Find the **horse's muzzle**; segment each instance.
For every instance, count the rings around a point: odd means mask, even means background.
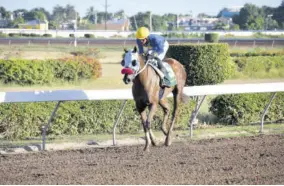
[[[128,74],[125,74],[123,80],[124,83],[127,84],[131,83],[131,79],[129,78]]]

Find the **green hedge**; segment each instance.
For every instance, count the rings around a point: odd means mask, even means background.
[[[23,85],[46,84],[61,81],[77,81],[83,79],[87,79],[96,78],[101,76],[101,66],[98,60],[88,58],[80,57],[76,57],[72,58],[61,59],[43,60],[34,60],[18,59],[0,60],[0,81],[6,84],[10,84],[10,83]]]
[[[43,34],[43,37],[53,37],[52,34]]]
[[[235,74],[234,75],[233,79],[244,78],[256,79],[267,78],[284,78],[284,56],[259,56],[255,57],[238,57],[232,58],[232,59],[235,64],[237,69]]]
[[[171,57],[181,62],[185,67],[187,74],[187,78],[186,85],[192,86],[193,85],[201,85],[216,84],[221,83],[226,79],[230,77],[234,70],[234,65],[231,61],[227,44],[203,44],[197,45],[191,44],[193,45],[171,45],[168,50],[167,57]]]
[[[8,35],[4,33],[0,32],[0,38],[4,38],[8,37]]]
[[[232,57],[247,57],[262,56],[283,56],[284,54],[284,50],[280,51],[263,51],[247,52],[243,52],[245,53],[239,52],[231,52],[230,55]]]
[[[62,103],[58,110],[48,134],[53,136],[60,135],[94,134],[103,133],[111,133],[112,131],[113,124],[116,118],[122,102],[118,101],[72,101]],[[57,103],[51,102],[46,103],[22,103],[0,104],[0,135],[7,139],[22,139],[41,136],[41,127],[46,124],[56,104]],[[135,108],[134,101],[128,101],[123,114],[120,120],[117,131],[119,133],[134,133],[142,130],[140,117]],[[175,127],[175,129],[188,129],[188,119],[193,108],[193,103],[191,100],[190,104],[181,104],[180,110]],[[154,117],[153,129],[160,129],[162,121],[162,110],[160,107]]]
[[[87,38],[95,38],[94,34],[84,34],[84,37]]]
[[[204,37],[205,41],[211,43],[217,43],[219,40],[219,34],[217,33],[206,33]]]
[[[271,96],[270,92],[265,94],[249,94],[227,95],[222,95],[218,96],[211,101],[211,105],[210,110],[213,114],[217,116],[220,123],[229,124],[235,124],[244,125],[255,122],[259,122],[262,114],[265,107],[269,102]],[[266,116],[265,117],[265,121],[274,121],[284,119],[284,94],[278,92]]]

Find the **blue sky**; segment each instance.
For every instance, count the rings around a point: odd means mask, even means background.
[[[188,13],[191,11],[193,15],[197,15],[199,13],[206,13],[210,15],[216,15],[223,7],[227,7],[242,6],[246,3],[250,3],[255,4],[259,6],[265,5],[267,6],[276,7],[280,5],[282,0],[108,0],[108,4],[110,5],[108,9],[111,13],[119,10],[123,8],[128,15],[132,15],[140,11],[151,11],[155,14],[174,13]],[[49,11],[52,12],[53,7],[57,4],[64,6],[68,3],[75,6],[77,11],[84,16],[88,7],[93,6],[99,11],[103,11],[104,9],[105,0],[0,0],[0,6],[4,6],[7,10],[13,10],[21,8],[24,8],[29,10],[36,7],[43,7]]]

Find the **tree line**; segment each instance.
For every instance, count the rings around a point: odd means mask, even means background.
[[[69,29],[73,29],[76,16],[77,13],[78,28],[91,29],[98,23],[103,23],[108,20],[117,19],[129,18],[132,30],[134,30],[141,26],[151,27],[153,31],[176,30],[177,28],[176,22],[178,16],[191,16],[187,14],[178,14],[169,13],[162,15],[153,14],[151,11],[139,12],[132,16],[127,16],[123,9],[113,13],[109,12],[98,11],[92,6],[88,8],[85,15],[81,16],[76,10],[74,6],[67,4],[66,6],[56,5],[51,12],[48,11],[44,8],[40,7],[29,10],[23,9],[19,9],[12,11],[7,11],[4,7],[0,7],[0,14],[2,19],[10,20],[12,14],[14,19],[9,22],[8,27],[13,28],[17,28],[17,25],[32,20],[49,21],[49,29],[60,29],[60,25],[65,24],[67,25]],[[233,18],[233,25],[227,29],[239,30],[237,29],[246,30],[261,30],[284,29],[284,0],[282,2],[278,7],[273,7],[265,6],[259,7],[253,4],[245,4],[241,9],[239,15],[235,15]],[[219,14],[215,16],[211,16],[201,12],[198,16],[200,18],[205,18],[220,17],[222,11],[227,9],[222,9]],[[219,22],[215,24],[215,29],[225,28],[225,23]]]

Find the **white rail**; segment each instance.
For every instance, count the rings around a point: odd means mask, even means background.
[[[127,100],[133,99],[131,89],[115,89],[111,90],[63,90],[41,91],[30,91],[8,92],[0,92],[0,103],[7,103],[30,102],[47,102],[54,101],[58,102],[47,124],[43,126],[42,137],[42,149],[45,150],[46,133],[56,112],[62,101],[92,100],[123,100],[121,108],[117,120],[114,124],[113,131],[113,144],[116,145],[115,138],[115,132],[118,121],[122,113],[125,106]],[[273,93],[271,97],[270,101],[266,106],[261,118],[261,125],[260,132],[264,131],[263,130],[263,119],[277,92],[284,92],[284,82],[278,83],[271,83],[249,84],[238,84],[216,85],[197,86],[189,87],[184,87],[184,93],[188,96],[203,96],[203,100],[208,95],[238,94],[251,93]],[[190,121],[190,136],[192,136],[193,128],[193,121],[196,117],[198,113],[199,108],[203,101],[198,102],[195,110],[193,112]]]

